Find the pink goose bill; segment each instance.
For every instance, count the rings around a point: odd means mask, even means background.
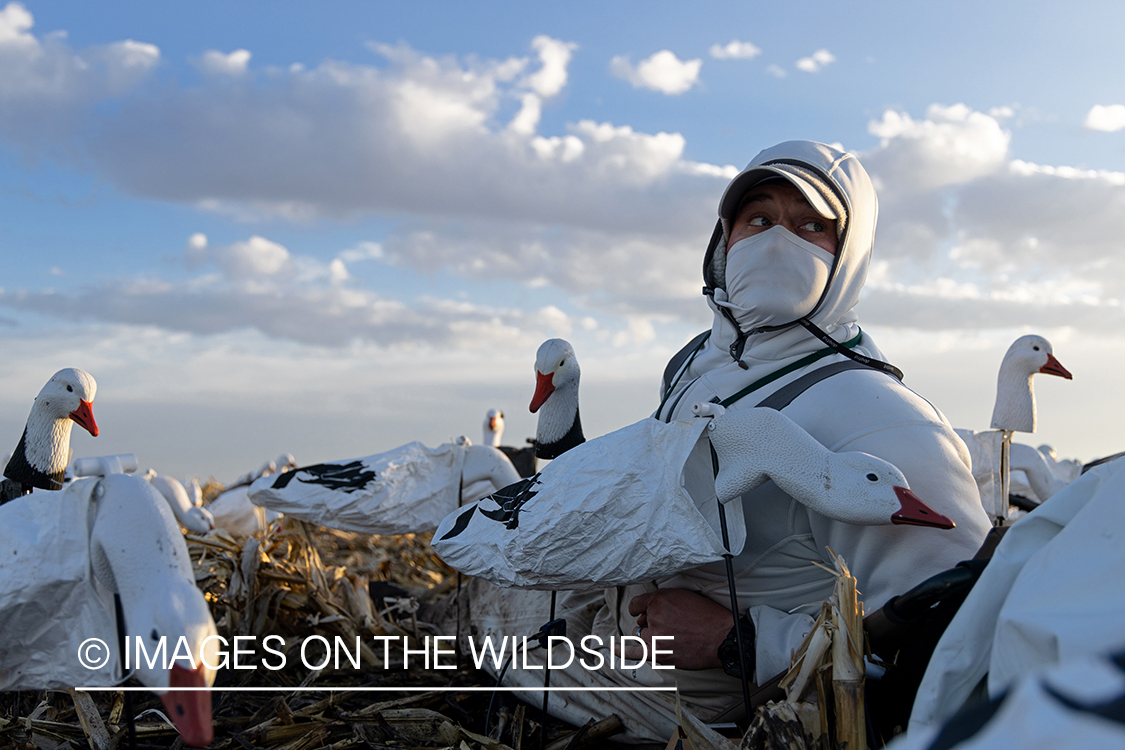
[[[535,392],[529,407],[530,413],[536,413],[555,390],[553,383],[553,373],[545,374],[537,371],[537,380]]]
[[[955,523],[949,518],[937,512],[920,500],[911,490],[896,485],[894,489],[899,500],[901,507],[899,511],[891,516],[892,524],[914,525],[931,527],[943,529],[951,529],[955,527]]]
[[[78,408],[73,411],[68,415],[70,419],[85,429],[94,437],[99,436],[99,429],[95,421],[92,411],[92,406],[90,402],[80,398],[80,404]]]
[[[1048,374],[1058,376],[1068,380],[1072,380],[1074,376],[1051,354],[1047,354],[1048,359],[1046,364],[1042,366],[1038,372],[1044,374]]]
[[[172,719],[185,744],[190,747],[207,747],[213,740],[213,728],[211,706],[211,693],[207,690],[184,690],[183,688],[207,688],[202,668],[198,667],[190,669],[174,663],[169,670],[169,690],[160,696],[167,712]]]

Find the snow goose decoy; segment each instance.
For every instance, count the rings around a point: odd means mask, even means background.
[[[718,405],[708,404],[699,413],[714,419],[664,422],[650,418],[574,447],[535,475],[445,517],[431,541],[435,552],[453,568],[503,587],[550,589],[602,588],[664,577],[741,552],[750,519],[744,519],[739,496],[770,479],[812,510],[847,523],[870,525],[912,524],[951,529],[954,523],[922,502],[912,492],[900,471],[884,460],[862,453],[832,453],[776,409],[756,408],[723,413]],[[721,540],[721,506],[726,506],[730,545]],[[719,474],[715,477],[705,435],[718,455]]]
[[[215,512],[217,525],[232,531],[215,507],[228,495],[249,506],[253,513],[285,514],[318,525],[361,533],[386,535],[423,532],[435,527],[441,519],[458,507],[459,494],[464,502],[471,502],[519,481],[519,474],[502,451],[490,446],[474,446],[468,438],[460,438],[432,449],[416,441],[379,454],[355,459],[338,460],[301,467],[279,475],[261,477],[248,488],[237,488],[226,493],[210,506]]]
[[[1053,375],[1070,380],[1074,377],[1054,356],[1052,346],[1045,338],[1035,335],[1027,335],[1019,338],[1010,346],[1003,359],[998,374],[996,399],[990,428],[1006,431],[1036,432],[1036,405],[1033,387],[1033,376],[1038,373]]]
[[[190,495],[181,482],[171,476],[155,475],[147,479],[168,503],[171,510],[181,525],[193,534],[200,535],[206,534],[215,528],[214,516],[209,510],[195,505]]]
[[[504,428],[504,416],[501,410],[493,408],[488,410],[483,423],[483,446],[500,447]]]
[[[573,349],[569,342],[562,339],[548,339],[538,348],[535,367],[537,379],[535,392],[529,407],[531,413],[539,412],[537,428],[535,453],[538,458],[547,460],[556,458],[566,451],[585,442],[580,419],[578,398],[579,394],[580,369]]]
[[[28,493],[33,489],[52,490],[62,489],[68,460],[71,427],[77,423],[95,437],[100,433],[94,418],[91,405],[96,393],[96,382],[88,372],[74,368],[65,368],[54,374],[36,397],[19,443],[4,469],[5,480],[0,491],[0,503]]]
[[[167,712],[189,746],[206,746],[212,740],[210,693],[196,689],[212,685],[215,672],[207,666],[219,664],[216,628],[204,596],[196,586],[187,546],[165,500],[142,478],[113,473],[103,477],[78,479],[60,493],[35,493],[0,508],[0,606],[0,690],[49,689],[73,685],[112,686],[121,680],[115,596],[119,599],[130,668],[142,684],[160,694]],[[156,653],[163,638],[168,661],[136,659],[138,640],[149,655]],[[102,644],[88,644],[95,637]]]
[[[708,427],[708,435],[718,458],[719,470],[715,480],[715,490],[720,502],[728,502],[771,479],[784,491],[811,510],[835,520],[858,525],[904,524],[949,529],[954,527],[953,521],[929,507],[913,493],[901,471],[887,461],[862,452],[832,452],[819,443],[797,424],[776,409],[755,408],[726,412],[719,405],[698,404],[692,410],[701,416],[714,416]]]
[[[1033,375],[1040,373],[1058,376],[1070,380],[1074,376],[1054,357],[1052,345],[1043,337],[1036,335],[1025,335],[1015,340],[1008,349],[1001,363],[997,378],[997,391],[991,425],[998,433],[977,433],[974,439],[978,441],[989,441],[988,445],[977,446],[973,469],[981,494],[982,503],[996,526],[1004,525],[1010,522],[1009,513],[1012,432],[1034,432],[1036,428],[1037,414],[1033,385]],[[979,456],[987,461],[978,465],[975,460]]]

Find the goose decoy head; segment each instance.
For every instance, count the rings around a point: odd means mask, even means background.
[[[560,339],[548,339],[538,349],[536,361],[536,388],[529,407],[530,413],[536,413],[552,395],[555,391],[572,384],[576,388],[580,373],[580,369],[572,347],[567,341]]]
[[[34,408],[42,408],[62,418],[69,418],[96,438],[100,433],[92,411],[92,402],[96,393],[96,383],[90,374],[77,368],[66,368],[57,372],[47,383],[36,398]]]

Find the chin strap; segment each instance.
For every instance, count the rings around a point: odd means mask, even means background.
[[[902,381],[904,377],[903,372],[893,364],[872,358],[848,348],[831,338],[828,334],[806,319],[802,318],[798,322],[813,335],[835,351],[861,364],[884,372]]]

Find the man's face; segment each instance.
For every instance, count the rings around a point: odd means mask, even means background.
[[[797,236],[835,255],[838,243],[836,220],[824,218],[816,212],[797,188],[788,181],[772,180],[753,187],[748,191],[732,224],[727,244],[727,250],[741,240],[780,225]]]

